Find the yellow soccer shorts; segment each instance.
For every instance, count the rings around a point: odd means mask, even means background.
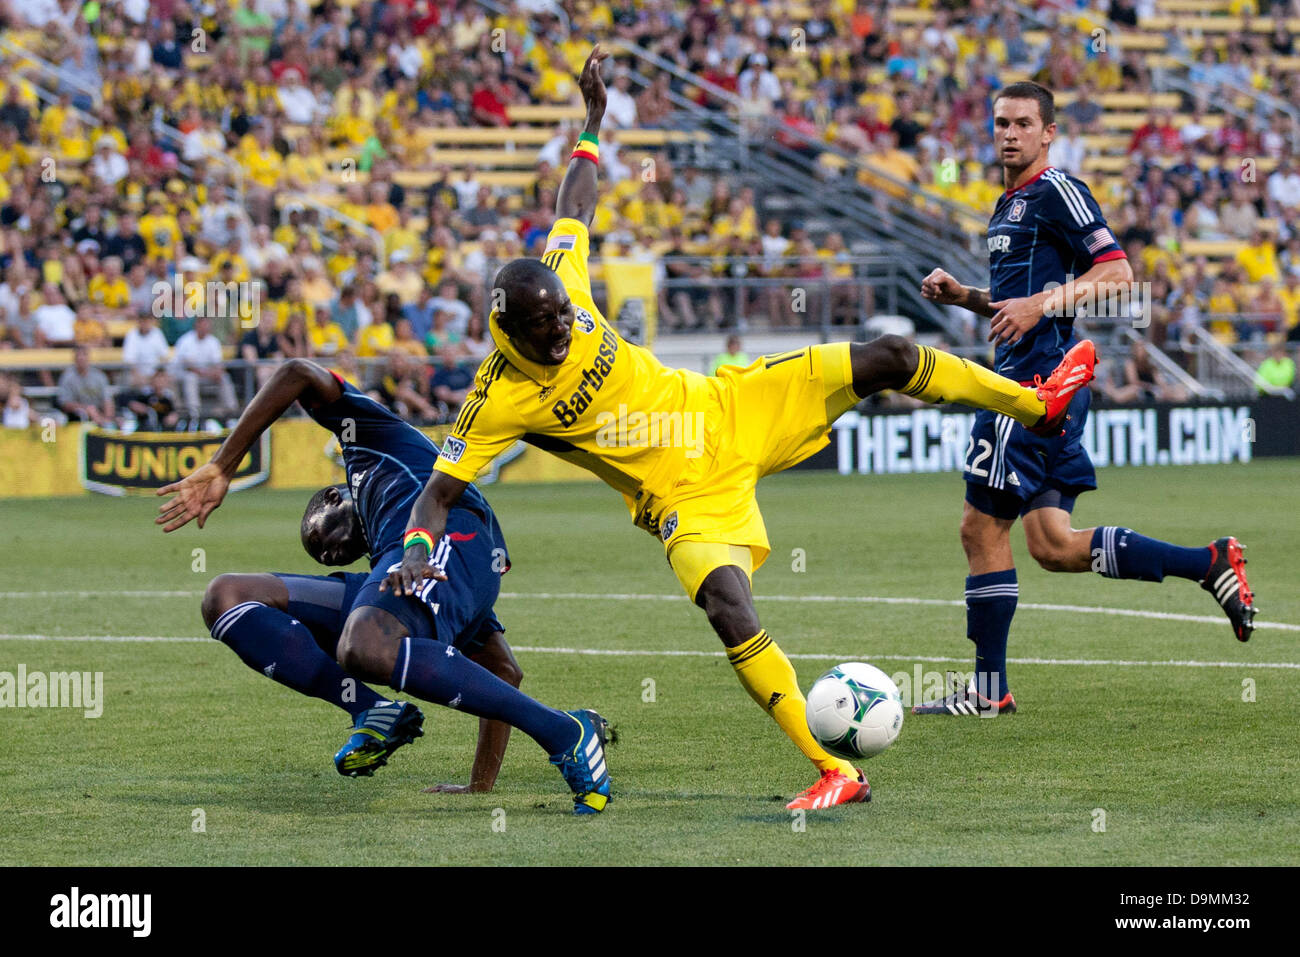
[[[752,577],[771,551],[755,495],[757,479],[799,463],[828,444],[831,423],[860,400],[853,390],[849,343],[832,343],[760,358],[746,368],[724,367],[717,375],[724,385],[706,415],[704,453],[688,462],[684,473],[659,510],[659,526],[669,562],[693,602],[700,584],[714,568],[735,564]]]

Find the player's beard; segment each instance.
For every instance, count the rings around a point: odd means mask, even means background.
[[[1031,158],[1022,150],[1018,150],[1009,156],[1004,153],[1001,158],[1005,181],[1012,181],[1024,171],[1038,161],[1040,153],[1035,153]]]

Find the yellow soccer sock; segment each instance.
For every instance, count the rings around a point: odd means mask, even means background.
[[[927,402],[956,402],[1005,414],[1026,426],[1036,425],[1046,413],[1046,407],[1033,388],[1024,387],[975,363],[926,346],[917,346],[919,354],[918,371],[901,391]]]
[[[787,657],[764,630],[738,646],[727,650],[728,657],[742,685],[752,698],[773,718],[783,731],[820,771],[839,770],[853,780],[858,774],[851,763],[832,756],[819,745],[808,728],[805,711],[805,700],[798,686],[796,674]]]

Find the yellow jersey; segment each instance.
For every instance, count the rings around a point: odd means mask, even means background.
[[[635,523],[650,530],[654,505],[671,491],[692,456],[700,455],[691,426],[700,422],[722,388],[719,380],[688,370],[666,368],[650,351],[622,340],[597,309],[592,298],[588,266],[589,236],[586,225],[574,219],[559,219],[553,227],[541,260],[558,274],[575,308],[568,357],[559,365],[540,365],[521,356],[500,328],[495,310],[488,320],[496,348],[480,366],[472,390],[443,446],[434,468],[469,483],[499,455],[521,439],[590,471],[623,495]]]

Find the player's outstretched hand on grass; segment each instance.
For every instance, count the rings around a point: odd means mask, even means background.
[[[491,786],[451,784],[436,784],[429,787],[421,789],[421,793],[463,794],[488,792],[492,790]]]
[[[181,480],[158,489],[156,494],[160,496],[169,495],[174,496],[159,506],[160,515],[155,519],[155,523],[164,526],[164,532],[173,532],[197,518],[199,528],[203,528],[208,517],[222,502],[230,484],[230,478],[216,465],[209,462]]]
[[[426,553],[420,548],[410,548],[405,553],[402,561],[380,584],[380,592],[389,591],[398,596],[414,596],[422,586],[424,581],[431,578],[440,581],[448,580],[446,574],[438,567],[429,561]]]
[[[586,61],[579,78],[579,86],[588,109],[588,122],[595,120],[598,124],[603,117],[606,107],[607,94],[601,73],[601,64],[611,55],[597,44],[593,49]]]

